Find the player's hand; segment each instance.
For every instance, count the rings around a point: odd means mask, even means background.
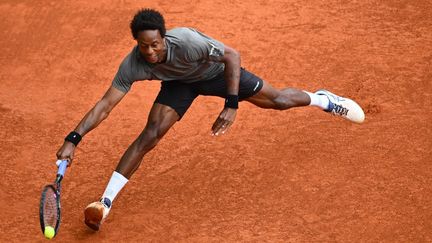
[[[237,111],[237,109],[229,108],[225,107],[222,111],[214,123],[212,127],[212,135],[216,135],[217,136],[221,134],[224,134],[230,127],[233,123],[235,119]]]
[[[58,160],[68,160],[68,166],[70,166],[72,162],[74,156],[75,146],[73,143],[66,141],[65,141],[61,148],[60,148],[56,154]]]

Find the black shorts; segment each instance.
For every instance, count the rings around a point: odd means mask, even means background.
[[[227,92],[226,82],[224,78],[224,74],[223,72],[212,79],[190,83],[185,83],[174,81],[165,81],[161,82],[161,89],[155,101],[157,103],[169,106],[175,110],[181,118],[186,112],[194,100],[198,95],[213,96],[217,96],[225,99]],[[239,89],[239,101],[243,100],[252,96],[259,92],[263,86],[263,80],[255,75],[242,68],[241,70]]]

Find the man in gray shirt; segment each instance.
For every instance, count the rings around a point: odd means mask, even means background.
[[[85,222],[90,228],[97,230],[110,211],[113,200],[139,166],[145,154],[150,151],[174,124],[181,119],[194,100],[199,95],[208,95],[221,97],[225,99],[225,105],[211,128],[213,135],[219,135],[225,133],[233,123],[235,119],[239,101],[245,100],[261,108],[284,110],[294,107],[307,106],[316,106],[329,113],[357,123],[362,123],[364,119],[364,112],[358,104],[350,99],[341,97],[325,90],[320,90],[314,93],[291,88],[280,90],[275,89],[268,83],[240,66],[240,54],[234,49],[192,28],[176,28],[166,32],[163,16],[157,11],[150,9],[141,9],[134,17],[130,25],[133,37],[138,43],[122,62],[111,86],[100,100],[84,117],[77,126],[65,139],[64,143],[57,152],[57,158],[72,162],[75,149],[82,137],[100,124],[131,88],[132,84],[137,81],[148,80],[162,80],[161,89],[150,111],[147,124],[143,130],[122,156],[100,200],[89,204],[85,210]]]

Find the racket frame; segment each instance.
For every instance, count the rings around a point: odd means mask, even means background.
[[[42,232],[43,234],[45,230],[44,211],[44,205],[46,197],[46,194],[48,190],[53,190],[55,194],[56,198],[56,203],[57,215],[56,224],[54,227],[55,232],[54,237],[56,236],[59,229],[60,224],[61,220],[61,209],[60,198],[61,186],[61,182],[63,178],[67,167],[68,161],[69,160],[62,160],[57,162],[59,162],[59,163],[57,175],[55,180],[54,183],[46,185],[43,189],[42,191],[39,209],[40,223]]]

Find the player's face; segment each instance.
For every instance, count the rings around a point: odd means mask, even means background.
[[[165,61],[166,57],[166,50],[165,45],[164,38],[161,37],[159,30],[145,30],[138,33],[137,41],[139,48],[141,54],[147,62],[152,63],[159,63]]]

